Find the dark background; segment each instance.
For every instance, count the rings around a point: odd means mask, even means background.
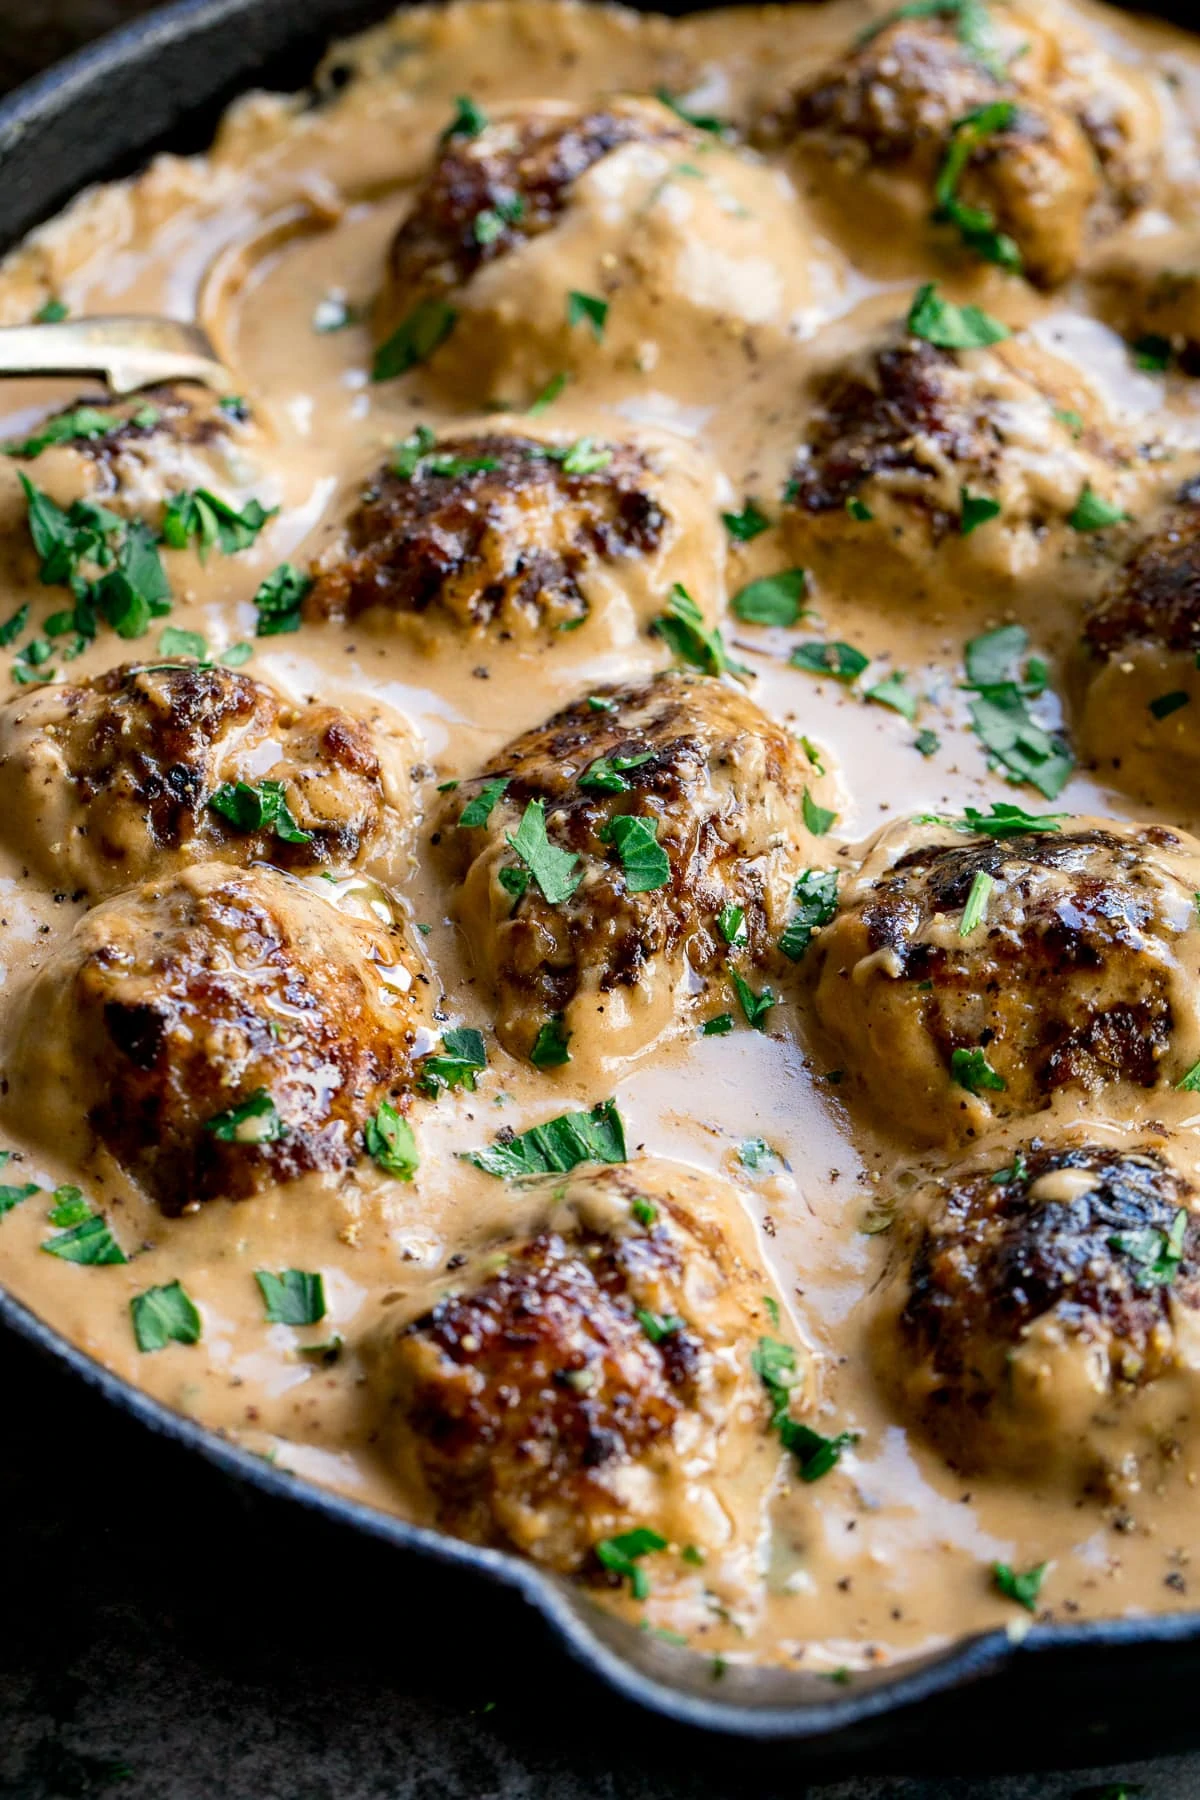
[[[1119,1768],[1050,1772],[1079,1749],[1058,1739],[1059,1677],[1033,1664],[1007,1693],[976,1709],[969,1694],[918,1722],[896,1722],[882,1743],[819,1761],[811,1751],[773,1752],[690,1737],[615,1701],[575,1668],[522,1602],[337,1533],[290,1509],[245,1495],[71,1385],[21,1344],[0,1342],[5,1432],[0,1454],[0,1800],[358,1800],[806,1800],[1057,1800],[1122,1779],[1141,1783],[1150,1800],[1198,1800],[1200,1758],[1177,1754]],[[95,35],[147,9],[144,0],[0,0],[0,88],[8,88]],[[1178,1686],[1124,1743],[1140,1751],[1200,1741],[1200,1717]],[[1097,1759],[1114,1753],[1108,1731],[1128,1710],[1098,1669],[1093,1710]],[[1042,1771],[989,1777],[986,1768],[1031,1769]]]

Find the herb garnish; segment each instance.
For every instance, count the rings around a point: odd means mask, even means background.
[[[837,911],[838,871],[809,868],[801,874],[793,887],[793,899],[797,904],[797,911],[789,921],[780,939],[780,949],[791,961],[798,961],[804,956],[816,931],[831,920]]]
[[[64,655],[77,655],[96,634],[98,614],[125,639],[143,634],[152,618],[170,613],[170,591],[152,532],[141,520],[129,520],[95,502],[79,499],[66,512],[21,472],[19,478],[26,498],[28,529],[41,562],[39,578],[46,585],[68,585],[76,601],[72,611],[57,614],[47,621],[47,633],[54,638],[73,631],[76,641]]]
[[[583,791],[610,794],[628,791],[630,785],[624,778],[626,773],[640,767],[654,759],[655,751],[650,750],[626,755],[615,755],[596,759],[578,778],[578,785]]]
[[[615,1164],[627,1161],[623,1122],[612,1099],[598,1104],[588,1112],[559,1115],[520,1134],[501,1137],[483,1151],[467,1153],[463,1159],[498,1179],[519,1179],[550,1173],[565,1173],[586,1162]]]
[[[386,1098],[379,1105],[374,1116],[367,1120],[364,1129],[364,1144],[366,1151],[383,1172],[403,1181],[411,1180],[420,1162],[415,1137],[409,1124]]]
[[[69,308],[60,298],[51,297],[33,314],[33,321],[39,323],[56,323],[65,320],[69,315]]]
[[[744,908],[740,905],[728,904],[720,910],[717,919],[718,930],[725,942],[732,947],[746,941],[747,933]]]
[[[794,568],[775,575],[759,578],[743,586],[731,599],[730,606],[735,615],[745,623],[784,627],[794,626],[803,614],[802,598],[805,592],[806,578],[804,569]]]
[[[1151,700],[1148,704],[1148,709],[1156,720],[1162,720],[1190,703],[1190,695],[1182,690],[1173,690]]]
[[[118,430],[127,421],[112,411],[86,405],[82,405],[49,419],[29,438],[3,445],[4,455],[33,460],[49,447],[66,442],[101,438]],[[155,408],[146,408],[142,411],[157,420],[160,415]]]
[[[322,1273],[287,1269],[276,1273],[263,1270],[255,1271],[255,1278],[264,1302],[267,1322],[296,1326],[317,1324],[326,1316],[326,1303]]]
[[[199,1311],[179,1281],[175,1280],[169,1284],[150,1288],[130,1300],[130,1310],[133,1329],[138,1348],[145,1354],[160,1351],[173,1342],[189,1346],[198,1343],[202,1334],[202,1323]]]
[[[460,828],[471,829],[486,826],[494,807],[510,785],[509,777],[488,780],[474,797],[467,803],[459,817],[458,824]]]
[[[770,1429],[776,1431],[784,1448],[794,1457],[800,1477],[807,1482],[814,1482],[830,1472],[840,1459],[842,1450],[857,1441],[857,1434],[848,1431],[829,1438],[790,1417],[791,1392],[796,1380],[796,1354],[793,1346],[778,1339],[763,1336],[751,1354],[751,1365],[766,1390],[771,1407]]]
[[[657,1346],[685,1327],[685,1320],[677,1315],[658,1315],[647,1309],[637,1308],[634,1315],[651,1343]]]
[[[582,870],[577,867],[581,859],[576,854],[562,850],[548,840],[545,822],[545,803],[538,798],[528,803],[515,833],[506,833],[506,840],[537,885],[546,901],[552,905],[560,904],[573,894],[582,879]]]
[[[748,497],[742,510],[737,513],[723,512],[721,518],[729,534],[736,542],[749,542],[770,528],[770,521],[753,500]]]
[[[915,721],[919,708],[919,699],[905,684],[905,671],[895,669],[879,683],[863,691],[863,697],[868,701],[883,705],[899,713],[911,723]]]
[[[457,322],[457,315],[453,308],[442,299],[427,297],[418,302],[375,353],[371,373],[372,381],[379,382],[397,378],[428,359],[449,335]]]
[[[655,892],[670,880],[670,863],[665,851],[657,841],[658,821],[632,815],[615,815],[600,832],[602,840],[615,845],[623,866],[627,893]],[[568,891],[573,892],[577,879]]]
[[[1014,102],[1001,100],[979,107],[958,120],[953,126],[949,145],[936,181],[934,218],[954,224],[964,244],[985,260],[1011,271],[1019,271],[1022,265],[1020,249],[1012,238],[998,229],[994,214],[988,208],[969,206],[958,197],[958,186],[974,152],[988,137],[1010,130],[1018,114]]]
[[[263,637],[290,633],[299,629],[302,621],[302,605],[313,584],[312,578],[287,561],[277,566],[260,584],[252,600],[257,612],[256,636]]]
[[[1029,814],[1020,807],[1009,803],[993,803],[989,813],[985,814],[973,807],[967,806],[961,819],[935,815],[921,815],[913,822],[941,824],[964,834],[974,834],[1000,838],[1031,833],[1060,832],[1062,828],[1059,822],[1065,814],[1041,815]]]
[[[968,1048],[960,1047],[953,1050],[950,1059],[950,1074],[953,1081],[974,1095],[982,1090],[1006,1091],[1007,1083],[988,1062],[986,1051],[980,1047]]]
[[[313,833],[299,827],[287,803],[285,783],[265,779],[257,788],[243,781],[222,783],[207,800],[208,807],[230,822],[239,832],[270,831],[283,842],[298,844],[312,842]]]
[[[995,883],[994,877],[981,869],[976,874],[960,921],[959,935],[964,938],[970,936],[984,920],[990,895]]]
[[[170,497],[164,511],[162,523],[163,540],[173,549],[183,550],[194,538],[200,560],[204,561],[214,544],[225,554],[233,555],[251,547],[268,521],[278,513],[278,508],[265,509],[257,499],[251,498],[240,513],[206,488],[181,492]]]
[[[970,304],[959,306],[938,295],[935,282],[922,285],[916,293],[907,318],[907,329],[910,334],[941,348],[952,349],[981,348],[1007,339],[1011,334],[1009,328],[977,306]]]
[[[1050,1564],[1043,1563],[1023,1573],[1016,1572],[1010,1565],[998,1562],[992,1565],[993,1585],[1002,1596],[1020,1605],[1033,1614],[1036,1610],[1037,1597]]]
[[[550,1068],[562,1066],[571,1061],[569,1042],[573,1033],[565,1028],[562,1014],[556,1014],[540,1026],[530,1053],[530,1062],[537,1068]]]
[[[729,973],[746,1022],[755,1030],[765,1031],[767,1015],[777,1005],[777,996],[768,988],[763,990],[761,994],[755,992],[737,970],[731,969]]]
[[[789,657],[789,665],[820,676],[831,675],[836,679],[849,684],[868,666],[870,658],[857,648],[843,641],[830,642],[810,641],[795,647]]]
[[[719,136],[725,136],[727,129],[726,123],[715,115],[699,114],[675,97],[664,87],[660,86],[655,91],[657,99],[685,122],[695,129]]]
[[[802,814],[805,826],[815,836],[825,836],[838,817],[836,813],[819,805],[812,797],[807,787],[802,796]]]
[[[546,412],[562,393],[570,380],[569,372],[560,371],[553,375],[526,409],[526,417],[536,417]]]
[[[441,133],[441,142],[447,142],[457,138],[472,139],[478,136],[487,128],[488,120],[485,114],[468,95],[460,95],[455,98],[456,111],[449,124]]]
[[[999,502],[985,495],[974,495],[965,485],[960,488],[960,536],[967,537],[980,526],[998,516],[1003,511]]]
[[[461,1027],[448,1030],[443,1034],[441,1051],[428,1054],[419,1061],[416,1085],[420,1091],[430,1097],[436,1097],[443,1089],[450,1090],[460,1087],[469,1093],[476,1090],[476,1074],[487,1066],[486,1048],[482,1034],[475,1028]]]
[[[503,234],[507,225],[519,222],[525,212],[524,199],[518,194],[498,197],[494,207],[484,209],[475,215],[472,225],[472,229],[475,240],[481,247],[486,247],[497,241]]]
[[[1183,1261],[1185,1240],[1189,1216],[1186,1207],[1175,1212],[1169,1231],[1147,1226],[1111,1235],[1107,1240],[1109,1247],[1128,1257],[1135,1266],[1133,1274],[1135,1285],[1144,1289],[1172,1285]]]
[[[1148,372],[1163,372],[1169,367],[1173,353],[1171,339],[1157,334],[1146,334],[1134,341],[1131,347],[1134,364],[1138,369]]]
[[[845,510],[850,517],[857,522],[872,522],[874,514],[865,503],[856,495],[852,494],[847,496],[845,504]]]
[[[913,747],[917,749],[919,753],[926,757],[936,754],[940,747],[940,739],[937,733],[929,729],[923,729],[917,732],[913,740]]]
[[[220,1141],[249,1145],[277,1142],[287,1136],[288,1126],[279,1113],[273,1098],[266,1088],[258,1088],[241,1104],[216,1115],[206,1122],[205,1129]]]
[[[1105,529],[1128,519],[1129,515],[1113,502],[1106,500],[1095,492],[1087,481],[1067,521],[1068,525],[1078,533],[1088,533]]]
[[[963,48],[997,80],[1003,80],[1007,75],[1007,67],[993,40],[990,18],[985,0],[906,0],[903,4],[874,21],[863,30],[856,41],[860,45],[865,44],[894,23],[913,18],[952,17],[958,20],[958,39]]]
[[[731,1013],[723,1012],[706,1021],[701,1027],[701,1036],[721,1036],[728,1035],[733,1030],[734,1022]]]
[[[603,339],[609,307],[608,302],[601,297],[573,290],[568,292],[566,303],[567,324],[572,329],[585,320],[590,326],[597,343]]]
[[[650,630],[666,639],[676,657],[698,667],[708,674],[717,675],[727,672],[737,675],[746,675],[750,671],[728,657],[720,630],[707,627],[700,609],[682,585],[676,582],[671,591],[666,612],[653,622]]]
[[[629,1580],[633,1597],[643,1601],[650,1593],[650,1582],[645,1572],[640,1566],[640,1559],[650,1553],[666,1549],[667,1541],[660,1533],[645,1527],[640,1527],[623,1534],[596,1542],[595,1553],[603,1567],[620,1578]]]
[[[1039,696],[1045,690],[1045,668],[1039,659],[1030,659],[1022,672],[1018,666],[1029,641],[1023,627],[1005,626],[969,641],[966,647],[967,687],[976,694],[969,707],[973,727],[990,754],[993,764],[1001,766],[1011,779],[1029,782],[1050,800],[1058,796],[1074,769],[1074,758],[1063,737],[1042,727],[1031,714],[1027,698]]]
[[[44,1241],[39,1247],[45,1252],[72,1263],[89,1266],[126,1264],[128,1259],[113,1235],[107,1222],[102,1215],[92,1214],[82,1222]]]

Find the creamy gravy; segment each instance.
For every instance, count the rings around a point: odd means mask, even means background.
[[[431,812],[438,783],[469,775],[511,738],[596,684],[667,666],[666,646],[640,630],[619,585],[585,630],[550,644],[338,623],[255,639],[254,590],[284,558],[303,566],[328,547],[364,479],[415,423],[487,426],[489,408],[527,408],[560,363],[539,334],[568,289],[605,292],[611,312],[602,354],[573,341],[570,384],[539,423],[563,440],[645,427],[666,450],[683,438],[701,473],[689,581],[727,596],[755,576],[810,562],[812,614],[793,631],[721,622],[763,708],[828,752],[829,862],[889,819],[1016,798],[1031,807],[1198,825],[1188,792],[1141,804],[1079,771],[1052,809],[988,772],[959,687],[963,641],[1004,620],[1023,621],[1065,695],[1081,600],[1097,583],[1097,560],[1072,541],[1001,580],[944,579],[931,551],[915,595],[884,579],[872,550],[797,556],[781,527],[745,543],[709,541],[715,516],[756,495],[772,517],[805,423],[805,375],[905,313],[917,282],[935,278],[1059,354],[1127,435],[1166,444],[1178,479],[1200,466],[1200,384],[1135,369],[1120,339],[1090,314],[1082,280],[1046,295],[985,265],[952,264],[900,221],[889,233],[784,152],[707,183],[628,165],[550,232],[486,329],[460,324],[444,365],[373,385],[369,326],[314,331],[314,314],[333,297],[363,309],[378,291],[388,243],[458,94],[478,103],[667,90],[731,120],[839,55],[875,12],[863,2],[725,11],[682,20],[512,0],[408,14],[332,53],[328,66],[357,71],[315,105],[259,93],[236,104],[205,157],[161,157],[139,178],[89,192],[10,256],[0,281],[0,319],[22,321],[53,294],[80,312],[148,311],[202,319],[251,403],[262,433],[244,471],[227,470],[221,493],[281,509],[249,549],[233,556],[168,553],[173,626],[202,633],[214,651],[253,640],[248,671],[286,692],[385,712],[408,749],[415,803]],[[1079,1501],[1046,1483],[960,1477],[888,1407],[865,1350],[893,1235],[881,1228],[919,1175],[953,1153],[912,1154],[842,1106],[798,980],[760,1032],[676,1036],[637,1058],[607,1057],[580,1033],[565,1069],[533,1071],[488,1039],[490,1066],[478,1089],[414,1107],[422,1165],[411,1185],[385,1179],[369,1164],[167,1221],[102,1154],[74,1167],[9,1129],[8,1179],[47,1189],[0,1220],[0,1277],[10,1291],[120,1377],[297,1474],[393,1512],[408,1503],[374,1444],[376,1421],[356,1347],[389,1308],[414,1316],[443,1285],[449,1257],[512,1229],[525,1198],[456,1159],[495,1135],[615,1095],[633,1147],[737,1181],[795,1340],[810,1349],[814,1424],[860,1436],[820,1483],[798,1482],[782,1457],[749,1575],[716,1599],[664,1569],[643,1606],[621,1591],[597,1597],[713,1656],[833,1671],[909,1656],[970,1631],[1026,1618],[991,1585],[990,1566],[1051,1564],[1038,1605],[1055,1620],[1194,1606],[1196,1422],[1174,1466],[1119,1508]],[[1114,52],[1166,116],[1174,210],[1134,221],[1143,236],[1196,216],[1200,49],[1179,33],[1099,8],[1046,7]],[[440,1023],[490,1027],[490,1013],[420,831],[376,873],[393,886],[422,938]],[[16,994],[85,910],[30,875],[18,843],[0,858],[0,981]],[[845,637],[873,657],[873,679],[903,669],[941,748],[924,758],[904,717],[787,665],[793,643]],[[1138,1104],[1068,1095],[1036,1121],[1044,1135],[1122,1141],[1151,1120],[1195,1130],[1198,1097],[1160,1086]],[[134,1256],[124,1268],[75,1267],[41,1254],[50,1188],[77,1180]],[[613,248],[636,209],[668,211],[688,252],[675,306],[652,305]],[[130,1296],[179,1278],[202,1311],[202,1342],[141,1355],[130,1331]],[[0,468],[6,615],[28,598],[38,620],[63,603],[32,578],[15,466]],[[254,1270],[322,1270],[329,1316],[310,1330],[263,1323]],[[77,389],[43,382],[5,391],[4,437],[23,435]],[[1168,492],[1161,461],[1123,471],[1120,503],[1143,518]],[[65,504],[79,492],[79,460],[58,449],[21,468]],[[156,647],[158,627],[132,647],[105,629],[68,673],[83,676]],[[737,1156],[746,1139],[764,1138],[779,1159],[752,1173]],[[296,1353],[337,1333],[346,1349],[328,1369]],[[1017,1120],[994,1133],[997,1158],[1030,1129]]]

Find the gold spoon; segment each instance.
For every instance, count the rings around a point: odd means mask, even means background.
[[[116,315],[78,318],[60,322],[0,327],[0,377],[78,375],[103,379],[114,396],[170,381],[195,381],[224,394],[236,391],[235,378],[220,361],[208,335],[197,325],[154,316]]]

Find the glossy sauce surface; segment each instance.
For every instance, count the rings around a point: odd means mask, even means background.
[[[459,1160],[496,1136],[615,1097],[633,1151],[721,1177],[745,1218],[731,1227],[785,1309],[783,1334],[805,1349],[804,1415],[823,1431],[859,1434],[820,1482],[800,1482],[756,1416],[737,1423],[753,1451],[721,1492],[737,1550],[707,1575],[656,1558],[649,1598],[601,1588],[597,1597],[715,1657],[789,1662],[827,1672],[902,1657],[1019,1615],[991,1583],[991,1565],[1050,1566],[1038,1605],[1063,1620],[1193,1605],[1195,1420],[1172,1465],[1115,1504],[1079,1499],[1048,1476],[957,1475],[883,1392],[870,1353],[906,1193],[965,1152],[946,1141],[911,1147],[850,1096],[800,973],[783,983],[766,1029],[700,1036],[701,1011],[675,1032],[680,992],[652,994],[630,1030],[577,1028],[568,1065],[541,1071],[504,1050],[429,839],[444,783],[469,779],[510,740],[597,686],[669,667],[669,648],[645,629],[679,581],[715,616],[759,706],[825,757],[813,791],[838,817],[812,861],[849,870],[861,839],[893,820],[1002,803],[1197,829],[1200,809],[1183,781],[1136,800],[1081,767],[1051,807],[989,771],[960,687],[964,642],[1002,623],[1024,624],[1059,696],[1070,699],[1082,607],[1108,573],[1106,541],[1057,525],[891,548],[902,528],[840,519],[836,538],[797,542],[780,498],[814,408],[812,375],[902,321],[921,281],[1000,316],[1019,336],[999,350],[970,351],[1017,422],[1029,402],[1018,373],[1052,354],[1066,410],[1101,414],[1127,454],[1052,437],[1034,408],[1019,468],[997,475],[1005,516],[1066,506],[1095,472],[1130,517],[1147,524],[1200,463],[1200,382],[1137,367],[1082,276],[1048,292],[954,253],[943,234],[897,215],[891,231],[785,145],[761,155],[710,136],[698,150],[633,145],[595,165],[557,227],[476,275],[451,338],[426,368],[372,383],[369,309],[415,184],[462,93],[487,113],[512,102],[671,92],[693,112],[741,122],[777,102],[881,15],[858,1],[713,13],[678,21],[599,8],[485,1],[406,16],[331,54],[318,104],[255,94],[234,106],[207,157],[158,160],[138,179],[91,192],[9,258],[0,281],[0,319],[16,323],[57,295],[75,312],[158,311],[202,319],[239,381],[254,423],[212,482],[230,502],[279,508],[250,547],[234,555],[164,551],[176,627],[202,634],[214,654],[252,641],[246,669],[299,705],[315,699],[373,719],[396,752],[396,816],[422,822],[394,833],[368,866],[393,893],[423,958],[422,1051],[450,1024],[481,1029],[490,1063],[476,1090],[414,1103],[421,1164],[413,1182],[392,1181],[366,1161],[167,1219],[105,1153],[56,1157],[5,1119],[9,1179],[45,1189],[0,1219],[0,1280],[107,1368],[285,1467],[384,1509],[417,1507],[381,1448],[378,1408],[359,1353],[384,1319],[414,1317],[447,1287],[447,1265],[512,1233],[537,1200]],[[296,634],[256,638],[255,590],[278,564],[328,558],[364,481],[417,424],[460,433],[527,429],[558,444],[637,431],[674,493],[683,530],[639,566],[600,574],[581,630],[498,639],[426,619],[306,622]],[[1200,51],[1184,35],[1100,9],[1061,5],[1045,15],[1112,52],[1161,124],[1172,167],[1160,207],[1126,227],[1134,245],[1196,218]],[[12,834],[0,861],[0,948],[7,1057],[21,995],[88,909],[71,884],[51,881]],[[1148,1092],[1061,1093],[1035,1123],[1048,1142],[1132,1143],[1166,1126],[1180,1173],[1200,1177],[1197,1096],[1164,1081]],[[66,505],[81,492],[79,457],[64,447],[0,468],[4,611],[55,609],[31,564],[17,467]],[[133,1258],[125,1267],[75,1267],[42,1254],[50,1189],[80,1184]],[[132,1295],[179,1279],[204,1318],[201,1343],[140,1354],[129,1326]],[[809,614],[791,630],[743,623],[725,603],[752,579],[804,564]],[[329,1316],[312,1329],[264,1323],[255,1270],[321,1270]],[[873,660],[855,687],[789,666],[790,649],[813,639],[850,641]],[[3,393],[5,437],[21,437],[78,390],[42,382]],[[158,625],[132,646],[108,630],[55,678],[78,678],[157,651]],[[921,702],[915,723],[862,695],[895,670]],[[606,296],[604,336],[562,321],[570,290]],[[773,524],[743,545],[718,525],[752,496]],[[1031,1127],[1017,1117],[990,1130],[997,1166]],[[532,426],[526,411],[561,368],[572,378]],[[338,1335],[345,1347],[331,1367],[299,1352]],[[361,905],[362,884],[349,877],[326,897]],[[355,316],[340,330],[314,329],[344,302]],[[186,462],[165,488],[202,485]],[[917,729],[939,734],[931,755],[913,746]]]

